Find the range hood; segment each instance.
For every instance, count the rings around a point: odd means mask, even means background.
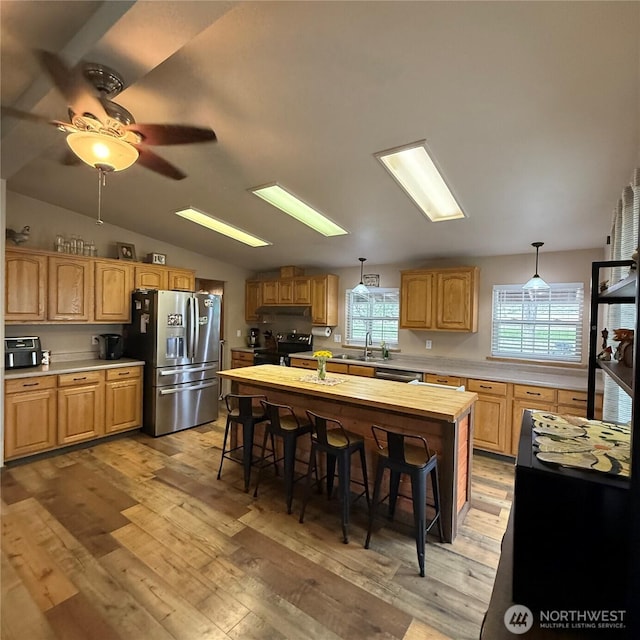
[[[269,315],[292,316],[302,317],[310,315],[310,305],[263,305],[257,308],[256,313],[259,315]]]

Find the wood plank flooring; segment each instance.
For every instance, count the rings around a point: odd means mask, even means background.
[[[473,456],[472,505],[454,544],[441,544],[429,538],[426,554],[426,578],[419,578],[415,546],[408,520],[392,523],[380,517],[368,551],[363,548],[367,522],[366,503],[360,501],[353,506],[349,545],[342,544],[338,502],[313,492],[303,525],[298,522],[302,486],[297,485],[292,516],[286,513],[281,479],[266,471],[258,500],[243,491],[242,466],[226,460],[221,480],[216,479],[225,422],[218,422],[157,439],[138,434],[2,470],[1,636],[3,640],[248,640],[321,639],[476,640],[490,596],[512,497],[514,465],[479,455]]]

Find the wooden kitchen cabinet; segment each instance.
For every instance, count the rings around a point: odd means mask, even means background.
[[[31,254],[7,249],[5,259],[5,320],[9,322],[43,321],[46,317],[47,258],[43,255]]]
[[[259,281],[247,281],[245,284],[245,319],[247,323],[259,320],[257,310],[262,304],[262,283]]]
[[[311,290],[311,299],[312,325],[335,326],[338,324],[338,286],[339,280],[338,276],[331,274],[315,276],[310,278]]]
[[[523,411],[526,409],[540,410],[555,413],[557,404],[557,390],[553,388],[514,384],[513,389],[512,418],[511,438],[509,448],[509,454],[516,456],[519,442]]]
[[[301,277],[293,279],[293,304],[300,305],[311,305],[311,282],[309,278],[299,278]]]
[[[95,301],[94,318],[95,322],[127,323],[131,322],[131,294],[134,282],[134,266],[122,261],[108,261],[96,260],[94,278],[95,286]]]
[[[278,281],[278,285],[277,296],[278,304],[293,304],[294,292],[294,284],[293,279],[287,279]]]
[[[509,440],[508,405],[509,385],[505,383],[483,380],[469,379],[467,383],[467,391],[478,393],[478,399],[475,405],[474,432],[473,445],[478,448],[504,454],[509,452],[508,447]]]
[[[97,438],[105,434],[105,398],[104,371],[90,371],[58,375],[58,444],[65,445]]]
[[[173,266],[168,269],[168,289],[171,290],[191,292],[195,290],[195,272],[191,270],[174,268]]]
[[[105,434],[118,432],[139,426],[142,420],[142,367],[134,366],[106,370],[105,397]]]
[[[279,296],[278,298],[279,288],[279,281],[274,280],[270,281],[264,281],[261,283],[262,289],[262,303],[266,305],[274,305],[278,304]]]
[[[135,289],[167,290],[169,282],[169,272],[167,268],[161,266],[149,264],[135,265]]]
[[[428,383],[445,385],[449,386],[458,387],[465,384],[465,380],[461,377],[438,374],[426,373],[424,376],[424,381]]]
[[[562,414],[568,414],[583,417],[587,417],[587,409],[588,393],[586,392],[558,389],[557,406],[557,413]],[[603,395],[597,392],[594,399],[595,411],[594,415],[595,419],[602,419]]]
[[[57,400],[56,381],[54,376],[39,376],[5,381],[4,426],[4,451],[5,461],[53,449],[57,446]]]
[[[47,316],[49,320],[74,321],[83,321],[87,322],[93,319],[93,265],[91,261],[75,256],[60,255],[48,257],[48,287],[47,291],[48,303],[48,311]]]
[[[253,366],[254,362],[254,356],[253,352],[237,350],[231,349],[231,368],[237,368],[242,367]]]
[[[401,272],[400,303],[400,328],[436,331],[477,332],[479,271],[478,267],[458,267],[444,269],[410,270]]]

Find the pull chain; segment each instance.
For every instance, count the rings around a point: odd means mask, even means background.
[[[100,225],[104,224],[101,218],[102,202],[102,190],[106,183],[106,175],[104,171],[101,167],[98,167],[98,182],[99,186],[98,191],[98,215],[97,219],[96,224]]]

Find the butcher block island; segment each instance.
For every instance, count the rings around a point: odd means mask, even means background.
[[[314,380],[313,372],[273,365],[262,365],[222,371],[218,375],[230,380],[233,393],[266,395],[269,401],[292,406],[299,419],[307,421],[305,410],[340,420],[346,429],[362,434],[365,438],[370,482],[374,476],[375,462],[375,444],[370,427],[375,424],[398,431],[415,433],[425,437],[431,449],[438,453],[442,517],[445,541],[451,542],[455,538],[460,524],[469,507],[473,429],[473,408],[478,395],[473,393],[342,374],[328,374],[324,383]],[[352,470],[354,477],[361,477],[357,464]],[[408,487],[400,488],[400,493],[411,495]],[[261,437],[257,436],[255,442],[261,442]],[[300,457],[307,458],[306,452]]]

